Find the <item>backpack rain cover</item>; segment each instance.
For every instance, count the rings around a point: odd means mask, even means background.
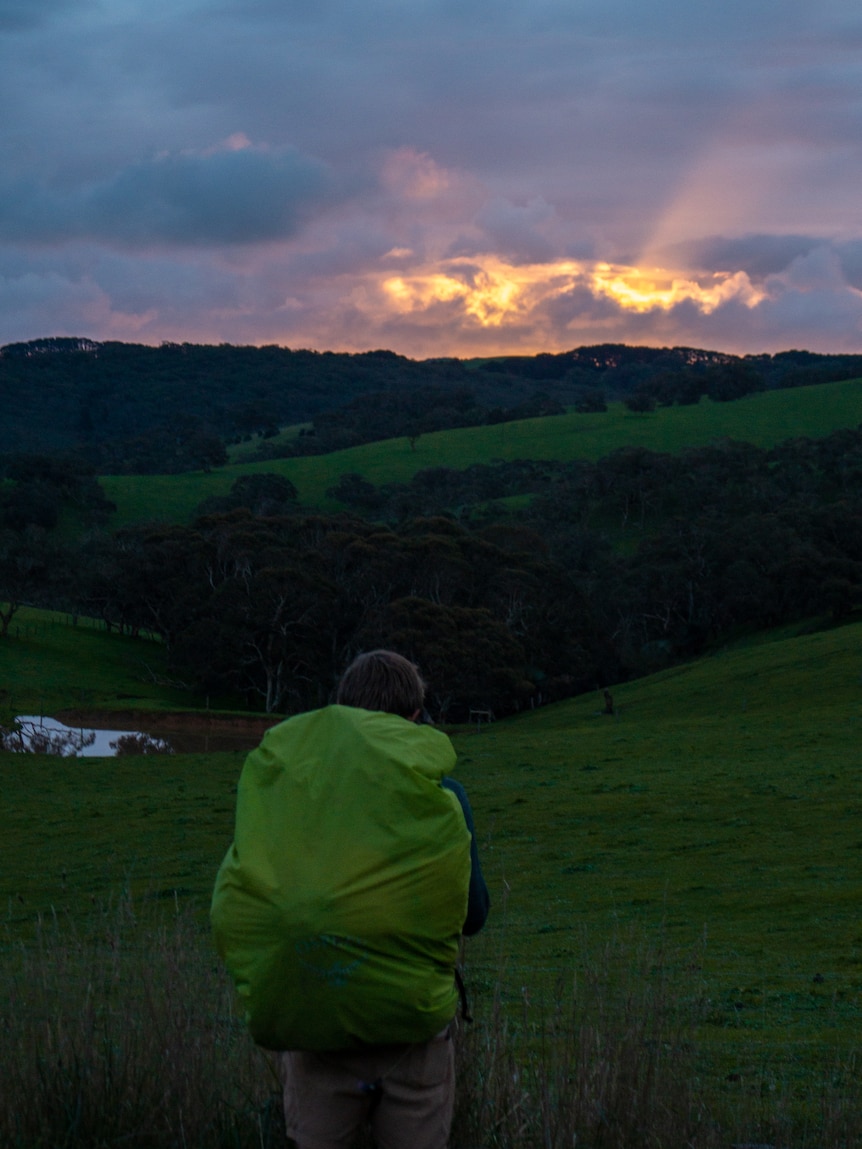
[[[466,909],[470,874],[470,835],[457,797],[439,784],[455,762],[455,753],[446,734],[390,714],[336,705],[290,718],[267,732],[260,746],[247,757],[238,786],[235,839],[218,872],[211,910],[216,945],[236,985],[254,1041],[270,1049],[339,1050],[374,1043],[423,1041],[440,1031],[455,1015],[458,999],[453,976]]]

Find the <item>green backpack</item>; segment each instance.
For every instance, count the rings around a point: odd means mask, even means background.
[[[216,945],[235,982],[254,1041],[270,1049],[340,1050],[368,1043],[417,1042],[433,1036],[455,1016],[458,998],[453,976],[466,912],[470,871],[470,835],[457,797],[439,784],[455,762],[455,752],[445,734],[393,715],[339,705],[293,717],[268,731],[259,747],[247,757],[239,782],[234,841],[218,872],[210,911]]]

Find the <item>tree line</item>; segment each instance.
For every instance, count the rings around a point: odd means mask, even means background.
[[[663,404],[696,402],[703,394],[726,402],[758,389],[820,383],[862,375],[862,355],[815,355],[804,350],[742,357],[695,348],[650,348],[604,343],[560,353],[468,360],[436,358],[418,362],[385,350],[351,354],[285,348],[165,343],[158,347],[74,338],[50,338],[0,347],[0,402],[5,415],[0,430],[0,453],[65,454],[98,473],[177,473],[223,465],[227,446],[254,439],[258,458],[327,452],[342,446],[403,435],[412,438],[431,430],[557,413],[569,406],[586,413],[603,410],[610,400],[627,400],[637,411]],[[285,446],[272,443],[280,427],[310,423],[309,431]]]

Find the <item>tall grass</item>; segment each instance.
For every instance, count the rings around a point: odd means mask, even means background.
[[[127,896],[82,924],[56,918],[41,922],[31,943],[6,941],[3,956],[0,1062],[4,1102],[0,1110],[0,1144],[11,1149],[103,1149],[128,1145],[150,1149],[268,1149],[285,1143],[274,1058],[254,1047],[234,1009],[234,998],[201,922],[178,909],[159,922],[142,922]],[[475,1003],[476,1023],[460,1028],[457,1041],[458,1085],[451,1149],[713,1149],[733,1145],[772,1145],[779,1149],[848,1149],[862,1144],[862,1092],[851,1060],[835,1063],[805,1092],[765,1071],[745,1089],[715,1090],[700,1071],[700,1053],[693,1035],[707,996],[696,968],[633,937],[612,940],[542,999],[528,986],[513,986],[504,968]]]
[[[273,1061],[251,1044],[233,1008],[233,996],[200,928],[190,916],[180,913],[158,925],[139,923],[128,897],[117,906],[90,919],[83,928],[55,918],[41,923],[31,944],[8,945],[4,960],[1,1065],[5,1103],[0,1112],[0,1145],[25,1149],[130,1145],[155,1149],[272,1146],[284,1141]]]
[[[560,1149],[578,1146],[593,1149],[849,1149],[862,1145],[862,1087],[857,1075],[857,1056],[825,1049],[803,1068],[783,1063],[779,1048],[770,1049],[756,1073],[715,1079],[713,1054],[698,1041],[698,1026],[709,1006],[711,987],[702,981],[697,960],[679,962],[682,955],[649,946],[631,935],[625,940],[615,939],[582,960],[582,968],[542,1002],[533,1001],[529,987],[521,987],[520,1001],[505,1001],[498,982],[487,1018],[461,1034],[458,1046],[458,1091],[452,1149]]]
[[[627,943],[611,942],[565,981],[559,980],[548,998],[535,1000],[530,986],[521,986],[517,999],[506,1002],[497,983],[487,1019],[463,1033],[459,1045],[459,1089],[454,1143],[459,1146],[544,1149],[585,1145],[603,1149],[639,1149],[721,1145],[720,1131],[699,1085],[692,1031],[699,1003],[672,992],[665,955],[630,939]]]

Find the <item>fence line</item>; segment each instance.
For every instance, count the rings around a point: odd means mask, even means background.
[[[45,635],[49,629],[57,625],[62,625],[79,629],[87,629],[119,634],[125,637],[139,637],[150,641],[161,642],[161,635],[147,628],[139,628],[133,636],[127,628],[117,623],[109,623],[102,618],[63,611],[51,611],[25,604],[25,610],[39,610],[43,617],[39,619],[23,619],[13,616],[8,633],[18,638],[40,637]]]

